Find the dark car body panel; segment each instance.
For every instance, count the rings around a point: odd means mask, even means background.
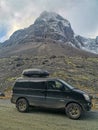
[[[25,98],[29,103],[29,105],[34,106],[46,107],[51,108],[65,108],[67,105],[68,104],[72,102],[78,103],[82,108],[85,111],[89,111],[91,108],[91,100],[87,101],[85,99],[83,95],[84,92],[73,88],[70,88],[65,84],[58,79],[48,78],[21,78],[17,79],[13,88],[13,92],[11,100],[11,102],[16,104],[17,100],[20,98]],[[55,82],[57,85],[57,87],[60,87],[60,84],[62,88],[51,89],[49,85],[50,82]]]

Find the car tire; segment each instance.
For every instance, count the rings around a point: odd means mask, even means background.
[[[22,98],[18,99],[18,101],[16,103],[17,110],[20,112],[27,112],[29,109],[29,105],[27,100],[23,98]]]
[[[79,119],[81,115],[82,110],[80,105],[76,103],[71,103],[67,105],[66,108],[66,113],[69,118],[74,119]]]

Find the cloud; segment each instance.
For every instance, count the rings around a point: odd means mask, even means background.
[[[15,30],[23,28],[30,25],[32,21],[33,24],[35,18],[34,13],[36,11],[34,5],[30,4],[33,2],[31,1],[32,2],[28,2],[28,0],[17,0],[17,2],[16,2],[12,0],[1,0],[0,3],[0,25],[2,25],[2,23],[6,26],[8,26],[8,32],[7,32],[5,37],[7,38],[5,39],[9,38],[9,37]],[[1,30],[0,33],[1,35]],[[5,32],[5,29],[4,30]]]
[[[4,36],[0,35],[0,37],[5,37],[2,39],[8,39],[11,34],[16,30],[27,27],[31,24],[33,24],[34,20],[39,16],[41,12],[45,10],[50,11],[54,11],[60,14],[65,18],[69,20],[75,33],[78,34],[89,37],[93,37],[97,35],[98,35],[98,25],[97,20],[98,22],[98,17],[97,13],[98,11],[97,4],[98,6],[98,1],[96,0],[16,0],[0,0],[0,25],[2,25],[6,27],[7,28],[3,28],[5,33],[4,32]],[[2,33],[0,29],[0,34]],[[0,40],[1,42],[1,38]]]
[[[81,33],[79,34],[90,37],[96,37],[94,36],[98,35],[96,32],[98,29],[98,25],[97,20],[98,22],[98,17],[97,13],[98,11],[97,4],[98,6],[98,1],[94,0],[93,1],[91,0],[82,0],[81,3],[78,3],[78,7],[77,8],[77,4],[69,11],[68,12],[68,18],[69,18],[71,22],[73,27],[74,27],[75,32],[79,33],[77,34]]]

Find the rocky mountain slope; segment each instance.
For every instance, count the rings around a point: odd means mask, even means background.
[[[19,30],[13,33],[13,34],[8,40],[1,44],[5,47],[8,46],[24,44],[27,44],[31,42],[33,43],[36,42],[43,42],[47,41],[51,42],[52,41],[70,45],[77,48],[91,52],[96,53],[98,53],[98,37],[96,37],[96,39],[85,38],[81,36],[76,36],[73,30],[69,21],[65,19],[61,16],[60,15],[53,12],[49,12],[45,11],[35,20],[34,24],[33,24],[27,28]]]
[[[87,38],[83,37],[78,35],[79,36],[74,37],[81,43],[81,46],[82,44],[81,49],[91,52],[96,53],[98,54],[98,35],[95,39]]]
[[[65,19],[59,15],[55,13],[47,12],[46,11],[44,12],[35,20],[34,24],[27,28],[20,30],[17,31],[13,33],[13,34],[8,41],[5,41],[4,43],[5,47],[7,45],[18,44],[22,44],[23,42],[27,42],[30,41],[28,42],[32,41],[30,42],[37,41],[35,42],[39,41],[43,41],[47,39],[55,40],[61,42],[67,42],[72,40],[73,38],[74,40],[74,33],[69,22]]]

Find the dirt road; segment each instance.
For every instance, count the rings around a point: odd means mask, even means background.
[[[67,117],[64,113],[55,111],[47,110],[36,109],[32,109],[29,113],[20,113],[16,110],[15,105],[10,103],[10,100],[6,99],[0,99],[0,130],[55,130],[53,129],[58,130],[98,130],[98,111],[91,111],[86,113],[78,120],[72,120],[68,118]]]

